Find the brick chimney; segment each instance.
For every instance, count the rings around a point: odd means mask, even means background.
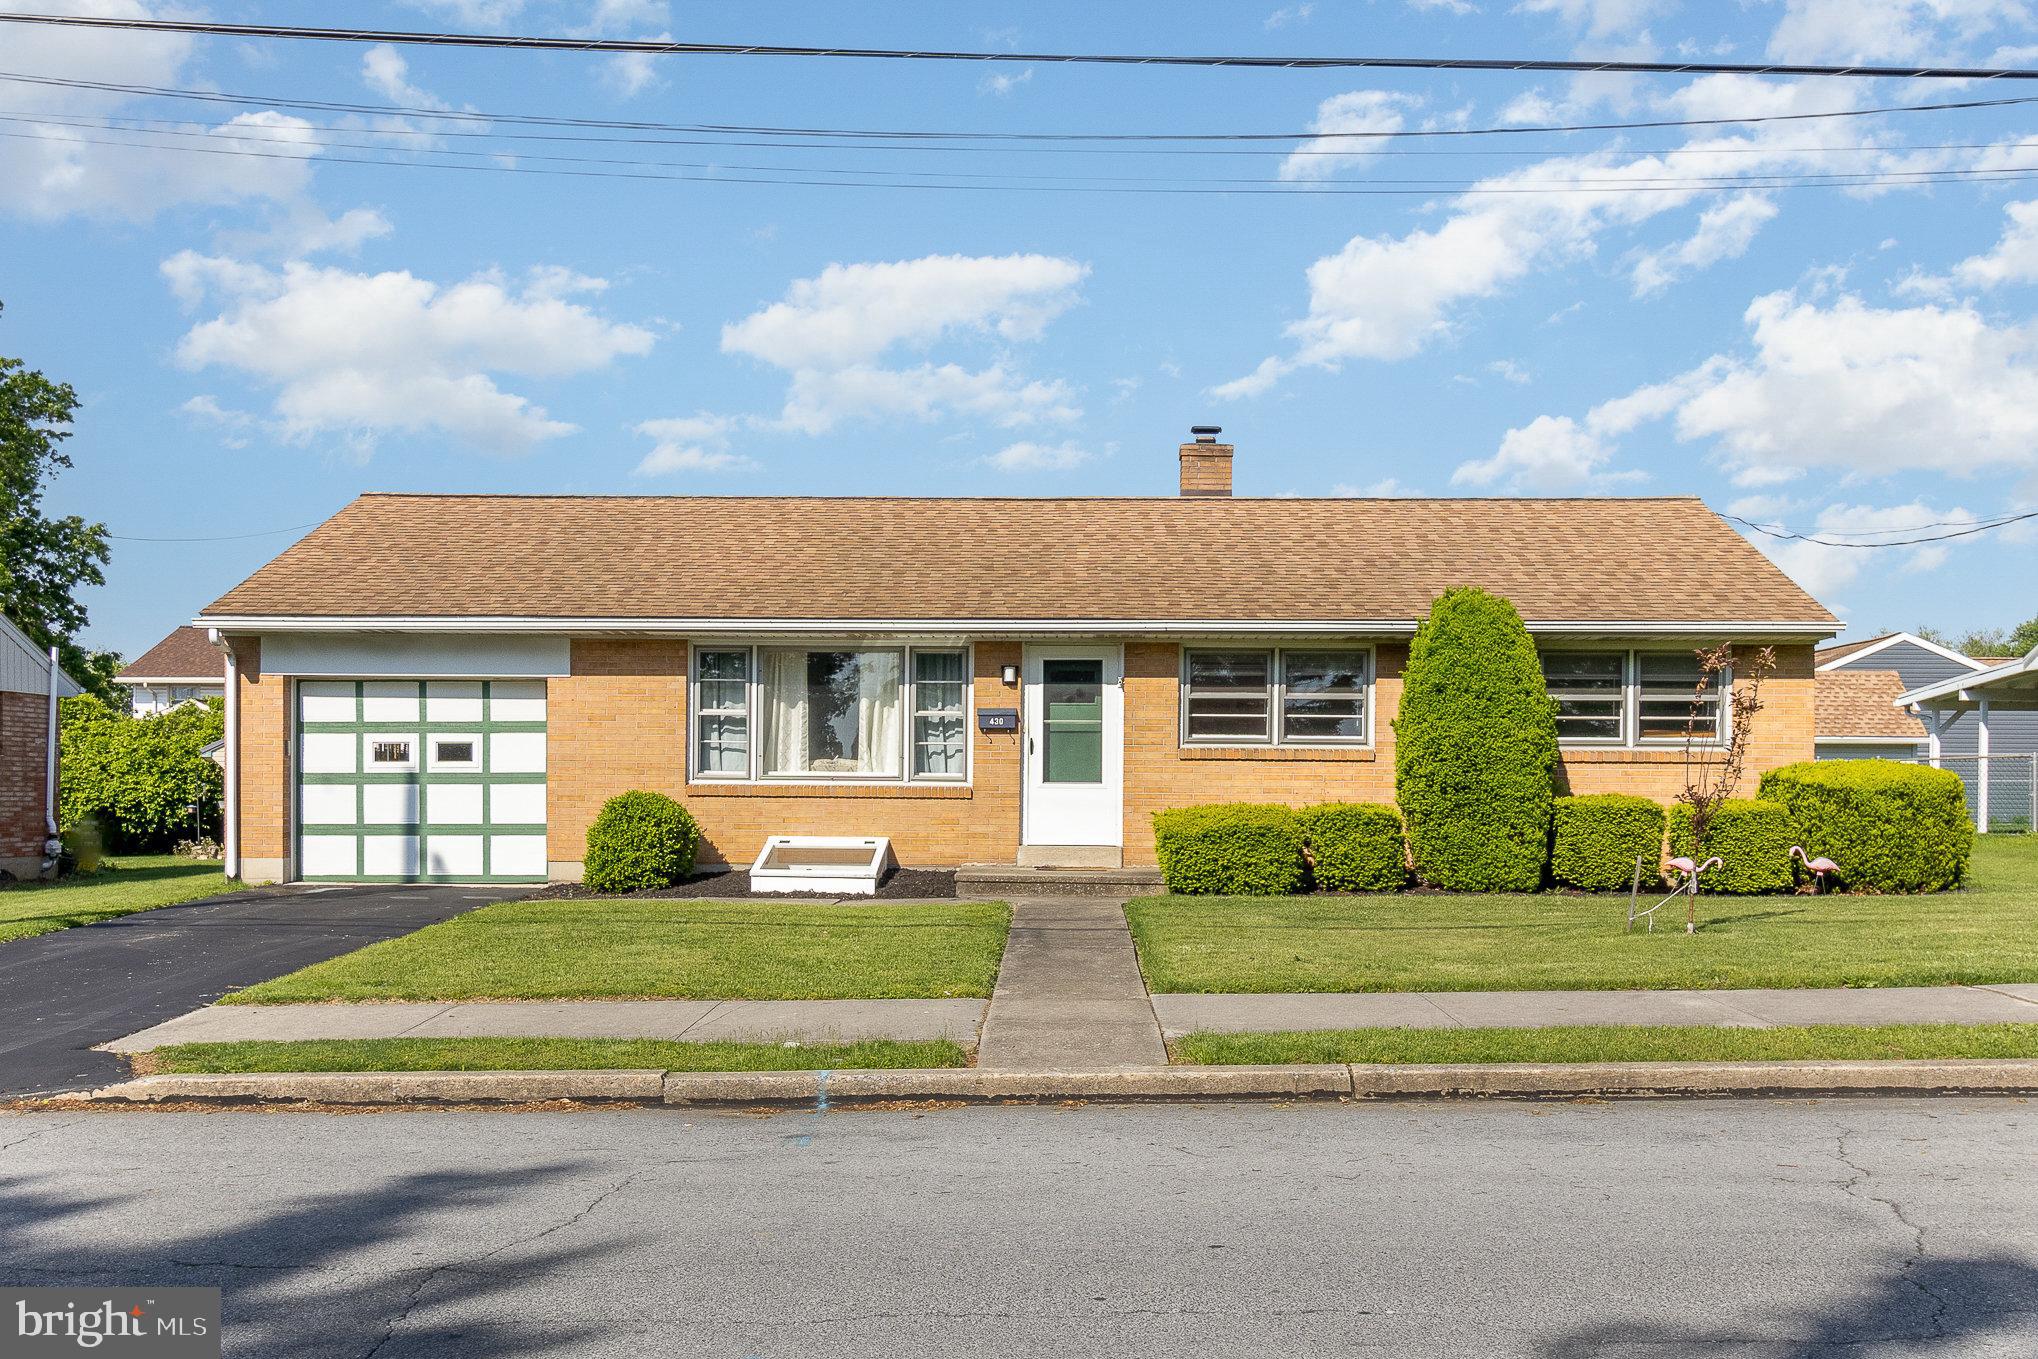
[[[1194,426],[1191,431],[1194,442],[1182,444],[1179,450],[1180,469],[1179,492],[1182,497],[1229,497],[1232,493],[1232,461],[1234,450],[1232,444],[1216,442],[1222,431],[1218,426]]]

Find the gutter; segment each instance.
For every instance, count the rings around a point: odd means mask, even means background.
[[[223,820],[223,873],[231,881],[241,877],[240,852],[240,743],[238,737],[239,713],[239,688],[237,680],[237,660],[230,645],[216,629],[208,629],[208,640],[223,652],[225,663],[225,698]]]

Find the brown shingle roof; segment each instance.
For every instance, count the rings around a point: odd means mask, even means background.
[[[1815,663],[1823,665],[1856,653],[1895,634],[1879,634],[1879,635],[1850,643],[1831,645],[1816,649],[1815,654]]]
[[[875,620],[1018,619],[1299,622],[1418,618],[1442,589],[1472,583],[1509,596],[1530,621],[1830,623],[1831,615],[1696,499],[1394,499],[525,497],[370,495],[358,499],[206,610],[211,617],[252,615]]]
[[[120,671],[118,677],[126,679],[217,678],[224,682],[225,663],[223,654],[211,644],[204,628],[188,626],[178,628]]]
[[[1818,672],[1815,682],[1816,737],[1883,737],[1900,741],[1923,741],[1928,732],[1918,719],[1892,705],[1906,689],[1899,673],[1892,670],[1849,670]]]

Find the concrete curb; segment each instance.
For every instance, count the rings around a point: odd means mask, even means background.
[[[528,1104],[565,1100],[705,1107],[812,1107],[902,1102],[1293,1100],[1297,1099],[1810,1097],[1880,1095],[2038,1095],[2038,1060],[1971,1059],[1877,1062],[1615,1063],[1590,1064],[1193,1066],[1090,1072],[1032,1072],[973,1068],[756,1072],[566,1071],[152,1075],[89,1092],[54,1097],[65,1103],[136,1105],[194,1101],[339,1105]]]

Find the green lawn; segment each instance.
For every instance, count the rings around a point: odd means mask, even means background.
[[[1309,1064],[1550,1063],[1656,1061],[1871,1060],[2038,1057],[2038,1024],[1920,1025],[1780,1027],[1766,1030],[1713,1027],[1571,1027],[1467,1029],[1374,1029],[1248,1034],[1189,1034],[1174,1044],[1174,1060],[1186,1064]]]
[[[219,861],[195,860],[166,855],[124,855],[104,861],[99,871],[90,875],[75,875],[52,883],[24,882],[0,887],[0,943],[236,890],[225,881]]]
[[[912,1041],[868,1040],[843,1044],[791,1045],[772,1043],[694,1042],[610,1039],[398,1038],[365,1040],[256,1041],[175,1045],[137,1056],[137,1072],[196,1073],[645,1069],[688,1071],[751,1071],[961,1067],[969,1065],[967,1049],[947,1040]]]
[[[694,900],[577,898],[505,902],[309,967],[225,997],[226,1002],[260,1004],[317,1001],[616,998],[780,999],[981,997],[991,994],[1011,913],[999,903],[910,902],[844,906],[783,902],[706,902]]]
[[[1682,933],[1682,902],[1669,906],[1655,933],[1624,933],[1627,896],[1536,895],[1249,898],[1156,897],[1133,902],[1126,908],[1150,989],[1156,992],[1331,992],[1930,985],[2038,980],[2038,836],[1990,836],[1977,839],[1969,890],[1916,896],[1701,897],[1699,934]]]

